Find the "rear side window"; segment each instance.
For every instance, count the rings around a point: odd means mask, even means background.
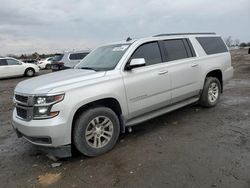
[[[4,66],[8,65],[6,60],[4,59],[0,59],[0,66]]]
[[[166,52],[167,61],[171,61],[176,60],[188,58],[189,56],[187,52],[186,48],[182,39],[176,39],[172,40],[167,40],[163,41],[164,43],[165,48]]]
[[[88,53],[72,53],[71,55],[70,53],[69,59],[72,60],[80,60],[84,58],[87,54]]]
[[[159,47],[157,42],[150,42],[152,43],[147,43],[140,46],[139,46],[131,57],[130,59],[140,58],[144,58],[146,62],[146,65],[151,65],[159,63],[163,62],[162,61],[162,60]]]
[[[8,66],[9,65],[19,65],[18,61],[11,59],[7,59]]]
[[[214,54],[226,52],[228,51],[226,46],[222,39],[220,38],[222,37],[196,37],[196,38],[206,53],[207,54],[209,55]]]

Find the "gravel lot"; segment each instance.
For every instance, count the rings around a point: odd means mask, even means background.
[[[245,50],[233,50],[232,54],[235,71],[234,79],[225,86],[223,95],[218,106],[208,109],[195,105],[186,107],[139,125],[134,128],[132,133],[123,134],[115,148],[107,154],[94,158],[87,158],[80,155],[59,161],[59,167],[52,168],[53,161],[40,152],[32,145],[23,139],[17,139],[11,127],[11,115],[13,106],[12,102],[13,90],[17,83],[28,78],[17,78],[0,80],[0,177],[1,187],[99,187],[181,187],[185,188],[193,187],[202,188],[200,187],[250,188],[250,57]],[[44,70],[42,74],[49,72]]]

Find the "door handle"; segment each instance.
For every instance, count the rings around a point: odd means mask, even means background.
[[[158,75],[162,75],[168,73],[168,70],[165,70],[158,72]]]
[[[195,67],[199,65],[197,63],[193,63],[191,66],[191,67]]]

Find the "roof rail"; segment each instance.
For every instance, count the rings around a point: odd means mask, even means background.
[[[216,35],[216,33],[214,32],[207,32],[201,33],[203,32],[199,33],[174,33],[162,34],[154,35],[153,37],[167,36],[180,35],[204,35],[202,34],[209,35]]]

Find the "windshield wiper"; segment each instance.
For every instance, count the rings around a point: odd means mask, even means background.
[[[92,70],[96,71],[96,70],[90,67],[81,67],[81,69]]]

